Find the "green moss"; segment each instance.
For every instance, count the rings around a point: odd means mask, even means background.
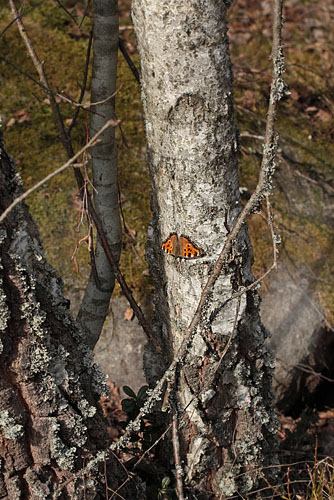
[[[331,277],[334,271],[334,259],[332,249],[334,233],[324,211],[324,205],[329,203],[330,183],[333,178],[333,166],[331,160],[334,155],[334,146],[332,138],[331,122],[328,118],[332,103],[332,89],[326,84],[331,66],[328,57],[320,57],[313,45],[307,50],[299,50],[300,45],[305,43],[305,38],[312,35],[296,30],[291,33],[286,54],[287,68],[286,79],[293,96],[280,103],[276,129],[280,132],[280,146],[283,157],[276,173],[276,188],[272,199],[276,221],[282,236],[281,258],[287,258],[296,268],[304,268],[310,277],[310,282],[330,322],[334,320],[334,297]],[[261,48],[262,37],[254,33],[252,43],[242,47],[242,55],[238,46],[234,47],[233,54],[237,61],[247,61],[246,74],[249,62],[256,71],[251,80],[242,73],[237,82],[235,93],[237,123],[241,132],[242,157],[240,164],[240,177],[242,186],[246,186],[251,194],[256,184],[262,152],[262,141],[253,137],[243,137],[243,133],[254,136],[264,136],[268,92],[270,80],[270,67],[258,79],[257,72],[264,69],[264,61],[268,61]],[[262,217],[254,215],[249,219],[250,231],[255,257],[254,273],[258,278],[272,263],[272,247],[270,233]]]
[[[119,167],[119,181],[123,202],[122,207],[127,226],[137,235],[133,241],[125,235],[121,265],[130,286],[145,291],[147,280],[142,274],[146,267],[144,256],[147,225],[150,217],[149,205],[150,187],[145,162],[144,135],[142,123],[140,89],[121,53],[118,68],[117,116],[121,121],[121,127],[128,146],[124,144],[121,133],[117,132]],[[4,105],[1,111],[5,125],[12,118],[17,119],[13,126],[5,128],[5,138],[8,149],[16,160],[26,188],[30,187],[67,160],[67,156],[59,142],[51,108],[45,101],[45,93],[36,84],[8,66],[1,62],[1,70],[4,74],[4,84],[0,90],[0,96]],[[75,254],[80,267],[78,275],[71,259],[78,241],[85,236],[87,229],[84,224],[77,231],[80,215],[76,197],[77,189],[73,174],[70,169],[52,180],[44,187],[28,198],[27,202],[42,234],[43,244],[49,261],[65,279],[68,283],[79,282],[83,285],[90,272],[87,244],[83,242]],[[88,34],[92,22],[86,18],[83,29],[84,36],[78,37],[74,24],[56,2],[45,2],[24,19],[25,26],[40,59],[45,61],[45,71],[53,88],[71,95],[74,99],[78,98],[85,60]],[[34,78],[38,78],[15,26],[11,26],[2,41],[2,54]],[[84,146],[86,134],[86,121],[90,117],[81,112],[72,136],[74,150]],[[59,103],[64,120],[71,118],[74,111],[70,105]],[[12,20],[9,10],[3,9],[0,31]],[[19,123],[15,113],[21,110],[27,114],[27,120]],[[69,0],[65,6],[75,13]],[[84,99],[89,101],[89,85]],[[134,62],[138,64],[138,59],[134,55]],[[84,5],[76,4],[77,9]]]

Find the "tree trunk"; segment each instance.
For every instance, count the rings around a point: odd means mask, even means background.
[[[91,103],[100,103],[91,106],[90,134],[92,138],[109,119],[115,119],[115,98],[111,97],[116,91],[116,79],[118,44],[118,13],[116,0],[95,0],[94,5],[94,30],[93,69],[91,99]],[[112,126],[100,136],[101,142],[92,149],[92,165],[94,193],[94,204],[116,261],[119,262],[122,234],[118,204],[117,159],[115,136],[115,130]],[[107,314],[111,295],[114,288],[114,275],[101,243],[98,239],[93,267],[78,316],[78,321],[85,334],[88,345],[93,348],[98,340]]]
[[[241,208],[237,170],[237,132],[233,118],[232,73],[226,28],[226,3],[213,0],[133,0],[133,15],[141,62],[141,77],[152,189],[153,220],[148,236],[148,257],[156,288],[155,329],[168,365],[178,352],[198,304],[203,288]],[[216,498],[249,491],[256,485],[261,467],[272,464],[275,423],[271,390],[272,359],[264,344],[267,333],[259,319],[259,296],[253,289],[239,299],[229,300],[234,293],[254,280],[251,273],[252,255],[247,229],[243,226],[223,272],[216,282],[202,314],[201,325],[195,331],[190,350],[178,375],[175,396],[180,421],[181,457],[184,464],[184,480],[188,492],[196,498]],[[147,377],[151,383],[159,372],[153,355],[148,355],[146,361]]]
[[[81,331],[76,327],[61,290],[61,280],[46,261],[41,247],[39,233],[24,204],[19,204],[6,218],[0,226],[0,429],[0,497],[11,499],[56,499],[56,492],[63,482],[59,499],[92,499],[105,498],[105,476],[108,476],[109,486],[113,491],[128,477],[116,459],[108,460],[104,474],[104,464],[90,471],[89,477],[83,477],[80,471],[93,453],[103,449],[107,441],[106,426],[98,402],[99,395],[105,390],[104,377],[92,360],[91,350],[85,345]],[[12,161],[7,154],[0,136],[0,213],[22,192],[22,185]],[[135,482],[127,482],[126,486],[118,491],[126,498],[137,498]]]

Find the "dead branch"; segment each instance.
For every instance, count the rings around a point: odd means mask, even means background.
[[[90,31],[90,32],[88,44],[87,49],[85,65],[84,72],[83,80],[82,82],[80,95],[78,101],[79,104],[82,104],[82,102],[86,88],[87,84],[88,73],[91,51],[92,44],[93,38],[93,30]],[[71,122],[68,128],[68,134],[70,135],[73,128],[79,115],[80,109],[78,106],[75,111]]]
[[[180,450],[178,430],[178,421],[177,414],[173,414],[172,421],[172,436],[173,450],[175,466],[176,491],[178,500],[184,500],[183,482],[182,477],[182,467],[180,455]]]
[[[134,64],[126,49],[124,42],[120,37],[119,40],[119,47],[135,78],[138,83],[140,84],[140,76],[138,70]]]
[[[20,18],[20,19],[42,5],[45,1],[46,0],[42,0],[42,1],[35,5],[29,9],[23,12],[13,19],[8,24],[3,30],[0,35],[0,38],[4,35],[9,28]]]

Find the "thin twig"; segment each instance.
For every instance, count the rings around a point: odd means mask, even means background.
[[[46,89],[50,97],[50,101],[55,121],[57,126],[59,137],[67,152],[69,157],[73,157],[74,153],[69,137],[65,129],[64,122],[57,103],[46,76],[44,69],[44,63],[40,61],[37,54],[25,29],[22,20],[18,17],[17,23],[19,31],[38,74],[41,82]],[[8,0],[14,17],[18,16],[18,12],[14,0]]]
[[[103,104],[109,101],[119,92],[120,88],[119,88],[112,94],[104,99],[100,101],[94,102],[87,102],[83,104],[79,102],[77,102],[72,98],[70,96],[66,96],[64,91],[62,94],[56,93],[55,95],[64,101],[72,105],[73,106],[87,110],[93,106],[95,106]],[[103,116],[105,115],[101,115],[99,116]]]
[[[50,90],[41,83],[34,78],[12,62],[10,61],[6,58],[2,56],[0,56],[0,60],[2,60],[7,64],[11,66],[24,76],[32,81],[46,92],[49,94],[50,92]],[[54,95],[56,95],[55,92]]]
[[[273,221],[273,217],[271,211],[271,206],[270,201],[268,196],[266,196],[267,210],[267,223],[270,229],[272,239],[273,251],[273,262],[269,269],[261,276],[246,287],[243,288],[234,294],[230,297],[222,304],[213,311],[210,316],[210,320],[213,321],[219,312],[231,301],[241,296],[247,292],[254,288],[264,280],[273,270],[277,268],[277,262],[278,250],[277,245],[280,241],[279,236],[277,236],[274,230]]]
[[[90,4],[90,0],[88,0],[87,3],[83,16],[80,22],[79,27],[81,30],[81,27],[88,12]]]
[[[49,87],[47,87],[30,75],[23,70],[12,62],[0,55],[0,60],[3,60],[7,64],[11,66],[24,76],[32,81],[42,89],[49,95],[53,95],[54,98],[58,98],[62,101],[78,108],[78,110],[83,109],[92,113],[98,114],[97,112],[90,109],[90,107],[103,103],[111,99],[115,96],[115,93],[110,96],[108,96],[105,100],[98,102],[91,103],[89,102],[82,104],[80,102],[76,102],[73,98],[64,96],[64,93],[55,92]],[[35,97],[41,102],[41,101],[36,95]]]
[[[175,412],[172,417],[172,436],[173,450],[175,466],[176,491],[178,500],[184,500],[183,482],[182,475],[182,467],[180,455],[180,450],[178,430],[178,420],[177,415]]]
[[[107,473],[107,469],[106,456],[104,459],[104,469],[105,485],[105,496],[106,500],[109,500],[108,489],[108,484]]]
[[[6,26],[2,32],[1,31],[0,38],[6,33],[6,31],[18,20],[16,19],[20,19],[42,5],[45,1],[46,0],[42,0],[42,1],[35,5],[29,9],[23,12],[16,17]]]
[[[79,98],[78,103],[81,104],[86,90],[88,74],[89,66],[93,36],[93,30],[90,31],[90,32],[88,44],[87,49],[83,80],[81,87],[81,92]],[[80,111],[80,107],[77,107],[75,111],[71,122],[68,128],[68,134],[70,135],[73,127],[74,127]]]
[[[32,193],[38,189],[47,182],[55,176],[62,172],[67,168],[73,164],[77,158],[81,155],[89,148],[95,145],[98,138],[105,130],[111,126],[117,126],[118,123],[113,120],[109,120],[94,136],[86,145],[69,160],[67,162],[40,181],[31,188],[15,199],[0,216],[0,224],[12,209],[19,203],[28,197]]]
[[[127,51],[125,47],[124,41],[120,38],[119,39],[119,47],[122,53],[132,72],[137,82],[140,84],[140,76],[138,71]]]
[[[66,14],[70,17],[75,24],[77,27],[78,25],[78,23],[74,16],[70,13],[70,11],[59,1],[61,0],[56,0],[56,2],[60,8],[64,10]]]
[[[135,469],[141,462],[148,453],[162,440],[169,431],[172,426],[172,424],[169,424],[169,425],[167,428],[151,446],[146,450],[144,452],[138,460],[134,465],[133,468]]]

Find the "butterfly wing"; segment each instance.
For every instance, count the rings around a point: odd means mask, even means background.
[[[181,235],[179,239],[180,249],[180,254],[179,252],[180,257],[188,259],[192,259],[195,258],[200,257],[203,255],[203,251],[190,240],[190,239],[183,235]]]
[[[179,248],[178,242],[178,238],[176,233],[171,233],[169,237],[162,243],[161,248],[167,253],[174,256],[174,257],[178,256],[178,246]]]

